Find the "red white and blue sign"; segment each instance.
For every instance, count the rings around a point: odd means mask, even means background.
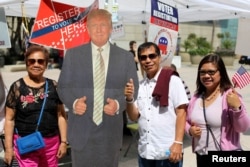
[[[30,42],[58,49],[67,49],[75,47],[81,45],[90,41],[90,38],[87,31],[86,24],[86,16],[91,10],[99,8],[99,4],[98,0],[96,0],[88,7],[81,7],[73,6],[57,2],[54,2],[50,0],[41,0],[36,19],[31,33]]]
[[[161,52],[161,66],[171,65],[172,59],[176,49],[178,33],[178,12],[176,8],[170,5],[157,0],[151,0],[151,14],[148,37],[148,40],[153,42],[157,44]]]
[[[170,29],[176,31],[178,31],[178,10],[174,7],[170,5],[169,5],[157,0],[151,0],[151,17],[150,21],[152,25],[153,24]]]

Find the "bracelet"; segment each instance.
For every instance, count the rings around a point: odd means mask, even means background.
[[[243,107],[239,106],[238,108],[233,108],[234,111],[241,111],[241,108]]]
[[[61,141],[61,143],[63,143],[67,145],[69,143],[65,141]]]
[[[178,141],[174,141],[174,143],[183,145],[183,142]]]
[[[129,104],[133,104],[134,102],[134,98],[130,99],[132,100],[127,100],[127,99],[126,97],[126,102]]]

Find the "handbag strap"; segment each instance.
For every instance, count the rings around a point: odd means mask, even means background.
[[[41,110],[39,118],[37,124],[36,131],[38,131],[38,128],[40,124],[44,109],[47,97],[48,86],[48,82],[46,78],[45,87],[45,89],[44,98]]]
[[[212,135],[213,139],[221,151],[221,147],[219,143],[216,139],[213,132],[212,131],[208,123],[207,122],[206,114],[205,111],[206,113],[205,106],[205,97],[203,93],[202,97],[203,105],[203,113],[206,126],[207,131],[206,146],[207,147],[208,147],[209,137],[209,131]]]
[[[44,109],[47,97],[48,87],[48,82],[46,78],[45,85],[45,89],[44,98],[41,110],[37,124],[35,132],[36,131],[38,131],[38,127],[39,127],[42,116]],[[16,127],[15,130],[16,134],[18,134],[18,130]]]

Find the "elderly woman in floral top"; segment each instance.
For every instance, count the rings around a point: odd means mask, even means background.
[[[27,50],[25,57],[26,67],[28,75],[15,81],[11,86],[6,100],[5,133],[5,145],[6,149],[5,154],[5,162],[10,165],[15,153],[15,155],[20,167],[34,166],[53,167],[58,166],[58,159],[65,155],[67,147],[66,132],[67,134],[67,124],[64,107],[57,94],[57,85],[56,81],[44,77],[43,75],[47,67],[49,58],[49,53],[43,46],[33,45]],[[41,110],[43,102],[45,96],[47,97],[40,124],[38,128],[42,135],[45,143],[45,147],[41,149],[22,155],[19,154],[16,143],[16,139],[30,134],[35,132],[38,120]],[[48,85],[47,91],[45,91],[45,85],[46,81]]]

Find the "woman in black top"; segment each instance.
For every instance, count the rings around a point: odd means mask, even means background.
[[[15,81],[11,86],[6,100],[5,133],[5,145],[6,149],[5,154],[5,162],[10,164],[14,154],[18,162],[20,167],[43,165],[43,167],[50,167],[58,166],[58,159],[65,155],[67,147],[66,132],[67,134],[67,122],[64,107],[58,96],[56,89],[57,85],[56,81],[44,77],[43,75],[47,67],[49,56],[48,50],[41,46],[34,45],[27,49],[25,60],[28,75]],[[22,155],[19,154],[16,144],[16,139],[23,136],[29,135],[35,131],[37,122],[40,114],[43,102],[45,96],[47,97],[42,117],[41,122],[38,128],[42,135],[45,143],[45,147],[36,151]],[[45,83],[47,80],[48,86],[47,94],[45,91]]]

